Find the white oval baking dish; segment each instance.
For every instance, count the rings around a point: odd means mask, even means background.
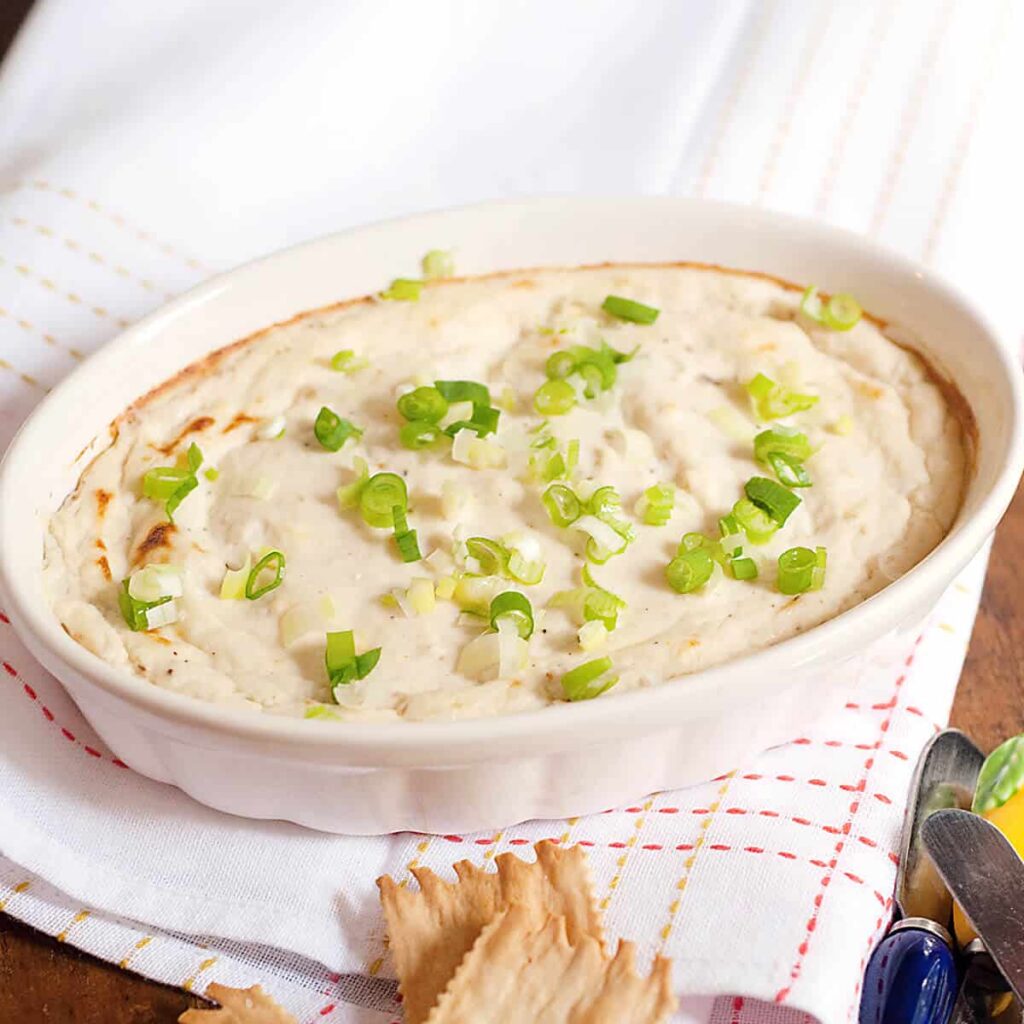
[[[144,775],[176,785],[204,804],[249,817],[280,818],[334,832],[373,834],[405,829],[446,833],[501,827],[523,819],[564,817],[596,811],[653,791],[678,787],[725,772],[762,748],[791,739],[836,699],[837,682],[883,636],[914,627],[992,532],[1013,495],[1024,461],[1024,408],[1018,370],[985,318],[965,297],[918,266],[852,234],[788,216],[751,208],[673,198],[636,197],[611,199],[553,198],[487,204],[382,223],[306,243],[214,278],[137,323],[83,364],[43,401],[12,442],[0,471],[0,591],[12,623],[30,650],[63,684],[111,751]],[[373,291],[430,248],[454,248],[460,273],[609,261],[704,261],[851,292],[954,381],[973,411],[977,426],[976,466],[955,528],[921,564],[882,592],[837,618],[775,647],[660,687],[527,714],[463,722],[338,725],[223,709],[154,687],[101,661],[65,634],[44,598],[40,571],[45,525],[89,461],[109,439],[108,425],[131,401],[214,349],[304,310]]]

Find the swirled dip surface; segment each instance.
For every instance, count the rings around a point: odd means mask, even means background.
[[[519,711],[562,700],[561,673],[591,657],[610,656],[620,681],[602,700],[631,688],[657,684],[778,642],[837,615],[875,593],[927,555],[949,529],[959,506],[966,463],[959,422],[920,358],[889,340],[868,318],[844,332],[829,330],[800,314],[800,291],[754,276],[694,267],[665,266],[540,271],[426,284],[416,302],[364,300],[306,314],[227,349],[164,386],[121,416],[113,443],[95,459],[50,524],[44,575],[55,612],[72,636],[104,660],[137,673],[139,681],[214,702],[293,716],[325,704],[342,720],[459,718]],[[597,346],[601,339],[636,358],[620,365],[613,388],[549,421],[560,450],[578,438],[580,463],[569,485],[584,494],[598,485],[614,485],[637,535],[625,552],[590,568],[598,583],[627,603],[602,649],[583,654],[570,610],[546,606],[554,593],[579,587],[584,534],[552,523],[527,468],[531,430],[542,421],[531,403],[551,352],[575,344]],[[780,421],[804,431],[817,450],[806,463],[813,483],[784,527],[764,546],[744,546],[761,571],[754,582],[722,577],[694,593],[676,593],[663,572],[687,530],[713,536],[752,475],[772,476],[753,459],[752,439],[760,428],[744,386],[758,372],[820,397],[815,407]],[[547,566],[541,584],[508,586],[528,595],[537,619],[525,666],[504,677],[459,671],[460,651],[484,630],[448,599],[422,615],[386,595],[406,593],[413,579],[451,576],[455,538],[530,531]],[[477,380],[518,399],[489,441],[504,450],[504,466],[476,469],[453,460],[451,446],[416,452],[400,446],[396,397],[419,381]],[[390,530],[367,527],[357,509],[339,510],[336,489],[352,480],[355,457],[406,479],[410,521],[430,562],[401,562]],[[131,631],[117,604],[121,580],[148,563],[182,567],[177,622],[149,631]],[[203,474],[168,523],[163,502],[142,497],[140,479],[152,467],[172,465],[194,441],[219,475],[212,481]],[[327,629],[353,629],[358,650],[381,647],[381,661],[365,679],[347,685],[336,707],[323,660]],[[225,571],[268,546],[286,554],[283,584],[257,601],[219,597]],[[828,548],[824,589],[787,597],[776,588],[777,555],[796,545]],[[669,481],[677,488],[674,512],[666,526],[645,526],[632,511],[644,488]],[[330,453],[314,437],[313,422],[324,405],[363,429],[363,436]],[[611,318],[600,309],[607,294],[626,296],[660,309],[656,324],[642,325]],[[298,607],[329,610],[301,636],[289,635],[282,618]],[[332,371],[330,357],[349,348],[370,361],[356,373]],[[284,417],[284,436],[266,437],[276,417]],[[464,500],[443,503],[446,482]]]

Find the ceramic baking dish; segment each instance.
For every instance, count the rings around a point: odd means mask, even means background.
[[[382,223],[309,242],[216,277],[140,321],[78,368],[41,403],[14,439],[0,472],[0,583],[5,609],[28,648],[61,682],[110,749],[139,773],[177,786],[204,804],[249,817],[286,819],[331,832],[384,833],[402,829],[448,833],[501,827],[523,819],[562,817],[596,811],[656,790],[679,787],[725,772],[765,747],[791,739],[834,702],[842,682],[869,655],[873,644],[920,623],[945,587],[988,539],[1014,493],[1024,458],[1024,413],[1018,369],[982,313],[967,298],[920,267],[852,234],[768,211],[678,198],[634,197],[613,199],[554,198],[487,204]],[[299,312],[374,291],[426,251],[437,246],[455,249],[460,273],[609,261],[702,261],[853,292],[868,310],[890,323],[892,336],[919,349],[965,398],[976,424],[974,469],[959,519],[945,540],[911,572],[866,602],[807,633],[750,656],[654,688],[526,714],[461,722],[340,725],[224,709],[161,689],[101,661],[65,634],[44,598],[40,571],[45,525],[93,456],[109,441],[108,424],[134,399],[214,349]]]

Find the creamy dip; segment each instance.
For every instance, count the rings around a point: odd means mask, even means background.
[[[426,282],[417,301],[360,300],[296,317],[214,355],[140,401],[116,421],[113,442],[92,463],[50,524],[43,570],[52,605],[69,634],[104,660],[157,686],[216,703],[284,715],[322,715],[346,720],[449,719],[522,711],[565,699],[561,675],[592,658],[610,657],[619,681],[607,695],[658,684],[792,637],[861,602],[919,562],[949,530],[960,504],[966,450],[959,421],[926,365],[867,318],[839,332],[801,313],[801,291],[766,278],[708,268],[611,266]],[[815,452],[804,462],[813,485],[796,491],[802,502],[766,544],[742,544],[759,576],[741,581],[719,567],[705,586],[685,594],[670,587],[664,574],[685,533],[699,531],[713,539],[750,477],[775,477],[753,454],[754,435],[773,424],[759,419],[745,385],[758,374],[819,400],[811,407],[775,422],[804,432]],[[493,584],[526,595],[534,612],[534,633],[509,666],[459,660],[465,647],[489,628],[445,596],[462,573],[482,567],[466,559],[465,538],[511,536],[526,557],[545,566],[540,584]],[[554,524],[545,508],[536,452],[568,454],[578,440],[578,466],[562,483],[584,499],[599,486],[614,486],[636,537],[623,552],[589,568],[592,580],[625,602],[610,633],[593,626],[582,635],[578,606],[551,597],[580,588],[586,533]],[[474,434],[418,452],[400,445],[397,397],[436,380],[484,382],[501,414],[497,429],[462,463]],[[590,400],[576,377],[576,406],[547,420],[554,447],[531,448],[543,419],[532,404],[552,351],[602,343],[635,358],[618,364],[615,383]],[[355,508],[341,509],[335,491],[356,479],[357,460],[401,476],[408,487],[408,522],[427,561],[402,562],[391,530],[370,527]],[[122,580],[155,563],[171,565],[181,585],[170,624],[132,631],[118,603]],[[164,501],[142,496],[141,478],[155,467],[179,465],[194,442],[205,460],[169,523]],[[259,557],[268,548],[286,558],[281,584],[255,600],[220,597],[225,573]],[[352,629],[358,653],[380,647],[379,663],[363,678],[331,689],[325,664],[325,634]],[[824,586],[795,595],[779,592],[777,558],[795,545],[828,551]],[[324,405],[364,431],[332,453],[318,442],[313,424]],[[646,525],[635,510],[645,489],[672,484],[675,502],[666,525]],[[607,295],[625,296],[661,311],[652,325],[621,320],[601,310]],[[341,372],[331,367],[332,356],[347,349],[355,354]]]

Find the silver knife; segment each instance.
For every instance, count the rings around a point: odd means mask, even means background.
[[[984,943],[986,948],[1019,1001],[1024,1003],[1024,863],[1000,831],[978,815],[958,808],[935,811],[924,822],[921,829],[923,842],[944,881]]]

